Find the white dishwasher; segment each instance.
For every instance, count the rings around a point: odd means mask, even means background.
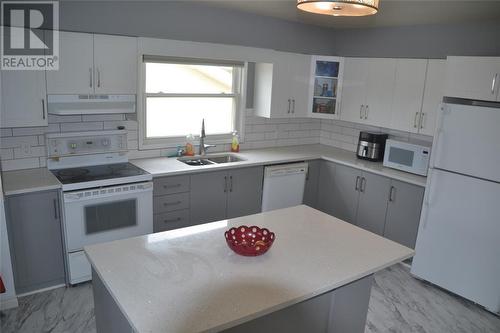
[[[290,207],[302,204],[306,177],[308,169],[308,163],[294,163],[292,164],[277,165],[265,167],[264,174],[264,179],[262,205],[262,212],[278,209]]]

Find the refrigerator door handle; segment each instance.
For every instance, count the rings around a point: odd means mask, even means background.
[[[434,168],[436,164],[436,159],[439,154],[438,154],[440,142],[441,135],[443,131],[443,120],[444,114],[446,111],[446,105],[442,104],[441,104],[438,111],[438,114],[436,122],[437,122],[436,127],[434,140],[432,149],[432,153],[430,157],[429,166],[429,168]]]
[[[491,90],[491,94],[495,94],[495,90],[496,82],[498,74],[499,73],[495,73],[492,80]]]

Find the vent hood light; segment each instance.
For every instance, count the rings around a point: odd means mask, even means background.
[[[297,8],[301,10],[313,13],[334,16],[364,16],[376,14],[378,12],[379,0],[338,0],[334,1],[328,0],[297,0]]]

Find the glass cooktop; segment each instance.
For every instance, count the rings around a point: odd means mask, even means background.
[[[129,163],[117,163],[119,164],[114,164],[91,166],[64,169],[52,170],[53,173],[62,184],[69,184],[95,181],[129,177],[148,174],[145,171]]]

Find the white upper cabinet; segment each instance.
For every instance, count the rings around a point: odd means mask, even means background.
[[[133,37],[127,37],[66,32],[60,32],[60,70],[47,72],[47,94],[135,94],[137,85],[137,39]]]
[[[46,95],[45,72],[42,68],[41,70],[4,70],[0,71],[0,89],[1,93],[0,100],[0,127],[17,127],[48,126],[47,113]]]
[[[95,92],[101,94],[136,94],[137,88],[137,68],[138,64],[137,55],[137,39],[133,37],[127,37],[103,35],[94,35],[94,82]]]
[[[339,119],[340,99],[344,66],[343,58],[323,56],[312,56],[310,64],[309,85],[308,110],[308,115],[315,118],[332,119]]]
[[[444,90],[446,67],[446,60],[436,60],[432,59],[428,61],[426,76],[424,93],[420,118],[418,125],[418,133],[428,135],[434,135],[437,112],[444,95]]]
[[[47,115],[45,75],[45,70],[20,70],[18,71],[1,71],[1,107],[0,124],[2,128],[9,127],[48,126]]]
[[[420,127],[421,109],[424,92],[424,85],[426,77],[427,60],[423,59],[398,59],[396,62],[396,69],[394,89],[392,105],[390,128],[403,131],[418,133]]]
[[[391,104],[393,99],[395,78],[396,61],[393,59],[368,59],[368,73],[367,80],[366,103],[364,113],[364,120],[366,124],[384,127],[390,127],[391,117]]]
[[[289,71],[292,76],[292,84],[291,95],[292,103],[291,112],[293,117],[308,117],[308,103],[309,97],[308,90],[309,84],[310,56],[299,54],[290,54],[289,67]]]
[[[391,106],[395,79],[396,63],[395,59],[351,58],[345,59],[345,67],[343,78],[342,98],[340,119],[343,120],[384,127],[389,127],[391,120]]]
[[[353,122],[362,122],[364,115],[364,107],[366,103],[366,96],[368,68],[368,64],[365,59],[357,58],[345,58],[344,63],[344,69],[342,93],[340,116],[341,120]]]
[[[282,52],[273,52],[270,56],[273,62],[265,63],[256,63],[255,68],[254,95],[254,111],[256,116],[271,118],[281,118],[306,117],[307,92],[308,80],[309,56]]]
[[[499,101],[500,73],[500,57],[448,57],[446,63],[445,96],[491,101]]]
[[[47,94],[93,94],[94,88],[93,48],[93,34],[66,32],[59,32],[60,40],[59,70],[53,71],[47,71]]]

